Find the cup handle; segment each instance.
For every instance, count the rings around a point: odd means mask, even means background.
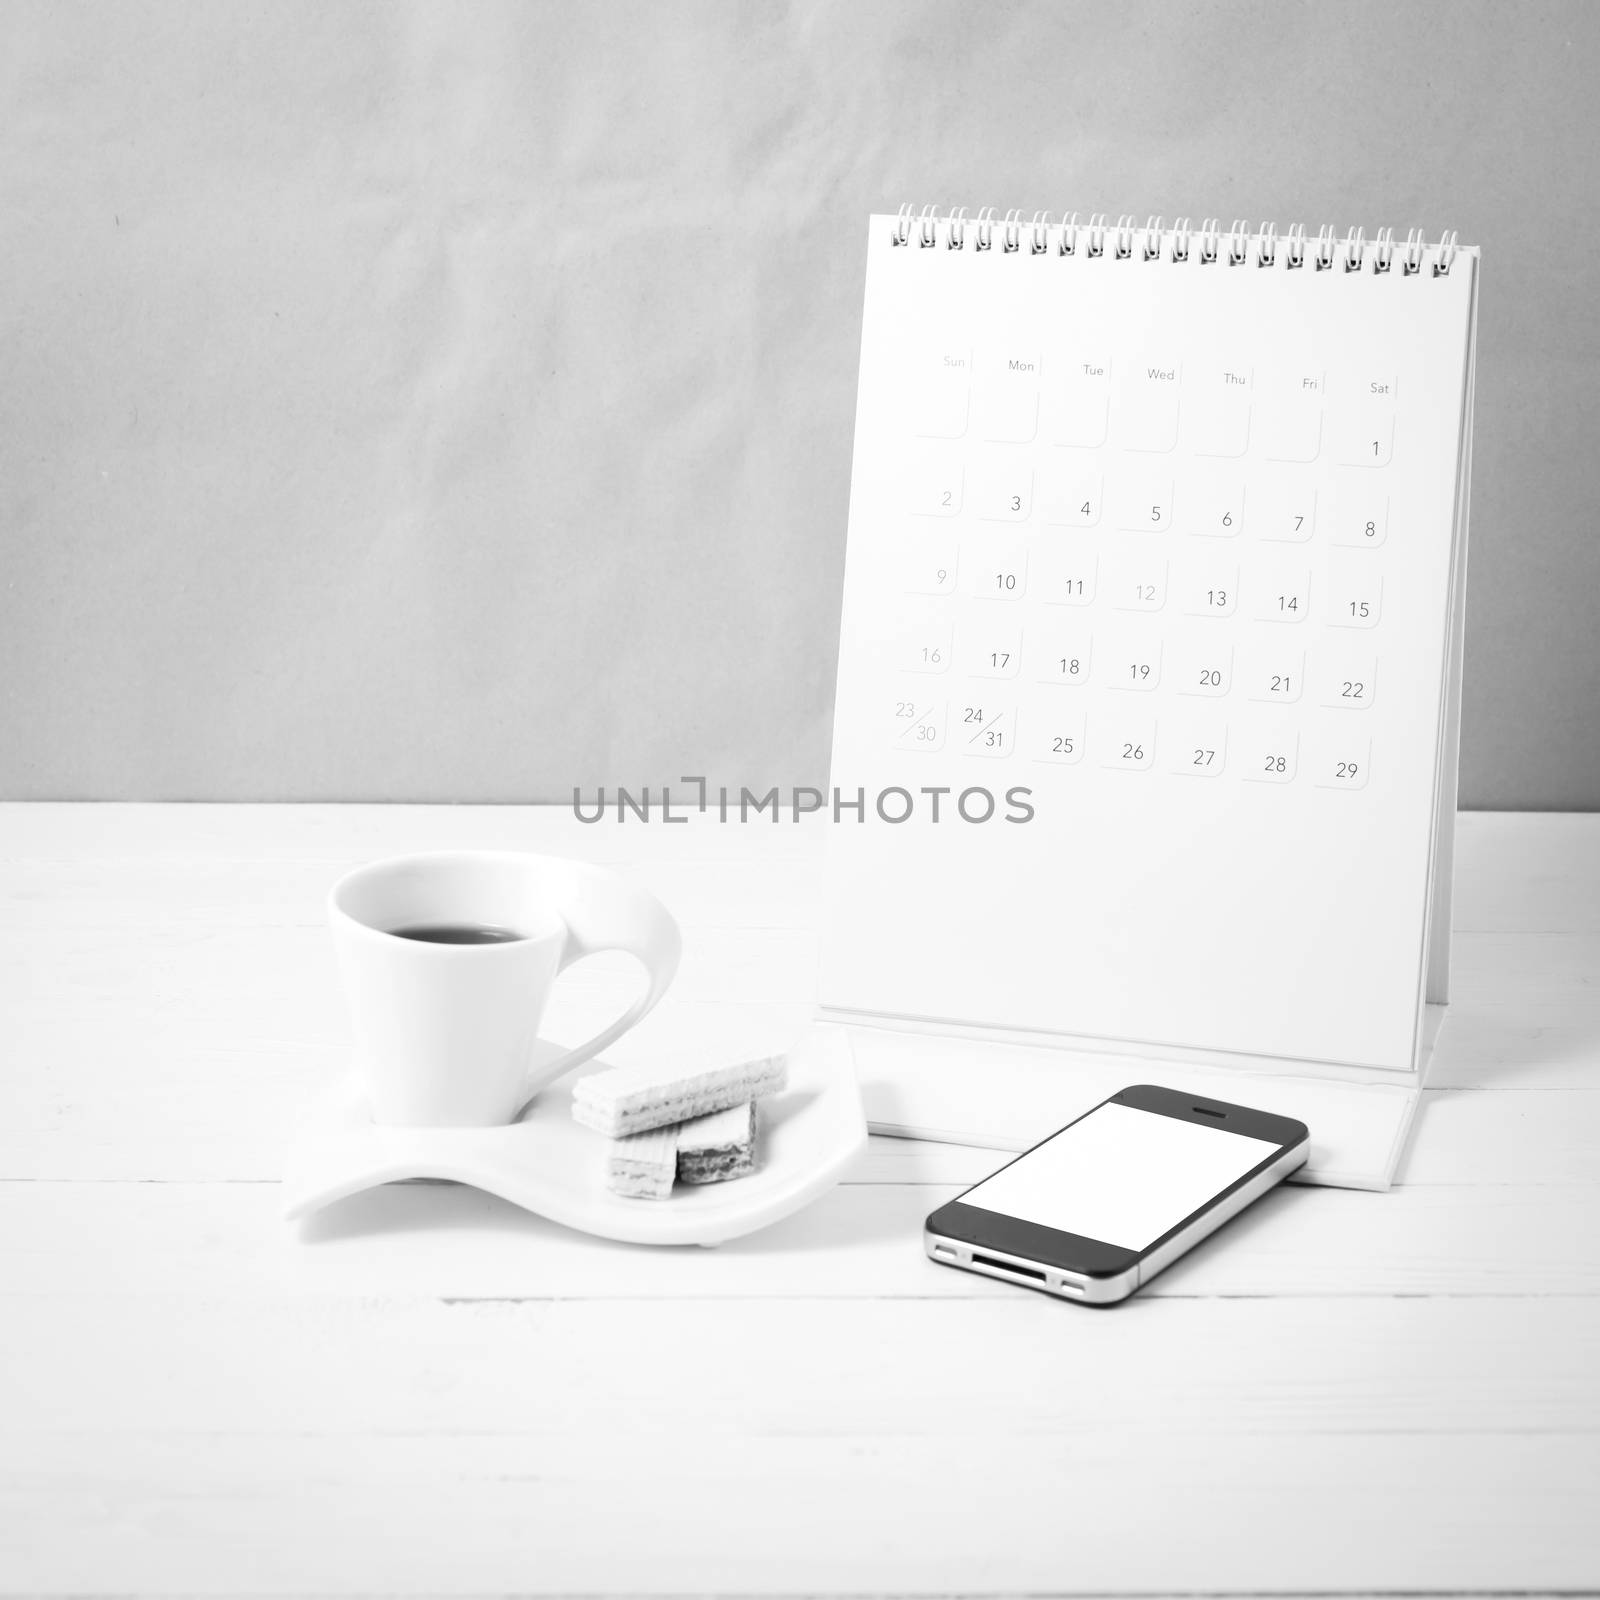
[[[645,968],[649,981],[644,993],[619,1018],[582,1045],[539,1067],[538,1082],[547,1083],[608,1047],[652,1010],[673,981],[681,958],[682,937],[674,917],[654,895],[609,876],[579,875],[560,910],[569,930],[558,972],[583,958],[604,951],[621,950],[635,957]]]

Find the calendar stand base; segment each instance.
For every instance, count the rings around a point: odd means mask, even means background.
[[[1399,1083],[1302,1076],[1262,1066],[1220,1067],[1159,1058],[1152,1054],[1106,1053],[1012,1042],[897,1021],[872,1021],[831,1011],[823,1022],[850,1035],[870,1131],[877,1134],[1016,1151],[1024,1150],[1130,1083],[1149,1082],[1299,1118],[1312,1130],[1312,1155],[1292,1182],[1382,1191],[1392,1185],[1420,1099],[1419,1081],[1409,1075]],[[1429,1007],[1430,1040],[1443,1008]]]

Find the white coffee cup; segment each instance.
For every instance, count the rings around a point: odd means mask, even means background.
[[[653,1008],[673,979],[682,949],[676,920],[654,896],[599,868],[557,858],[502,852],[448,852],[397,857],[368,864],[344,876],[329,893],[328,911],[356,1038],[359,1069],[375,1122],[411,1126],[487,1126],[512,1122],[539,1088],[611,1044]],[[583,1045],[532,1070],[531,1063],[546,1002],[556,976],[574,961],[604,950],[624,950],[642,962],[649,979],[643,994],[622,1016]],[[508,930],[519,937],[501,943],[451,944],[398,936],[397,929],[475,924]]]

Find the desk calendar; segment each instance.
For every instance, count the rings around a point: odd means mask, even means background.
[[[852,1024],[875,1126],[1005,1147],[1027,1143],[1141,1072],[1305,1117],[1319,1141],[1312,1178],[1379,1187],[1391,1179],[1432,1036],[1427,1000],[1445,1000],[1475,315],[1476,250],[1379,233],[1117,224],[927,211],[871,219],[834,735],[833,786],[893,800],[831,830],[822,998],[825,1016]]]

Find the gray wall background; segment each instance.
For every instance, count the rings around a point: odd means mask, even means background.
[[[19,797],[523,800],[700,772],[737,785],[825,780],[867,213],[916,202],[1456,229],[1484,249],[1462,784],[1468,806],[1600,807],[1600,545],[1593,512],[1600,363],[1600,6],[1581,3],[856,4],[341,6],[7,4],[0,11],[0,795]]]

